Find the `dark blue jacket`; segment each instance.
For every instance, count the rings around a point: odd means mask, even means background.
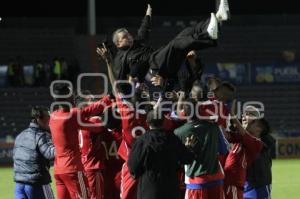
[[[51,138],[50,134],[45,130],[41,129],[38,125],[34,123],[30,123],[29,127],[18,135],[16,139],[13,152],[14,168],[15,175],[14,176],[14,181],[16,182],[32,184],[47,184],[51,182],[51,179],[49,171],[50,165],[50,160],[53,160],[55,155],[55,149],[53,144]]]

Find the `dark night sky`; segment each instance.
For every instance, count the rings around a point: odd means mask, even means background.
[[[153,14],[159,16],[159,15],[168,16],[182,16],[207,14],[214,10],[215,6],[215,0],[155,0],[157,1],[145,0],[96,0],[97,16],[139,16],[143,14],[146,7],[146,4],[150,2],[153,8]],[[0,16],[3,17],[13,16],[18,17],[57,17],[61,16],[66,17],[82,17],[86,16],[87,8],[86,4],[87,0],[72,1],[70,0],[10,0],[6,2],[2,1],[0,5]],[[295,5],[292,0],[229,0],[232,14],[291,14],[300,13],[299,7]]]

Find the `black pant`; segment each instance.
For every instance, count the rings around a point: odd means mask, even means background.
[[[179,69],[181,65],[185,59],[188,52],[192,50],[200,50],[211,47],[216,46],[216,41],[210,38],[207,32],[207,28],[210,21],[210,17],[201,21],[197,24],[195,26],[186,28],[181,32],[171,41],[165,46],[155,51],[152,55],[150,59],[150,68],[153,70],[157,70],[159,75],[165,78],[171,79],[176,77]]]

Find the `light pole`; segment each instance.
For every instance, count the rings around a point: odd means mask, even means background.
[[[96,35],[96,9],[95,0],[88,0],[88,14],[87,12],[88,16],[88,35],[92,36]]]

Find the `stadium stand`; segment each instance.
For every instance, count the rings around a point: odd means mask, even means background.
[[[14,137],[29,125],[30,117],[29,113],[33,105],[43,105],[49,107],[51,102],[50,94],[48,88],[6,88],[4,89],[0,89],[0,102],[1,100],[0,107],[1,110],[0,115],[0,138],[6,139],[7,134]]]
[[[1,52],[0,61],[5,64],[9,58],[14,57],[20,55],[25,58],[25,63],[34,63],[38,59],[44,59],[51,60],[53,57],[58,56],[69,58],[73,55],[73,41],[74,33],[72,29],[31,29],[8,29],[4,29],[0,31],[0,54]]]
[[[68,59],[78,58],[83,72],[92,71],[87,50],[86,39],[82,34],[85,28],[83,19],[75,18],[38,18],[22,19],[22,24],[18,18],[12,18],[10,23],[4,24],[0,32],[0,65],[7,65],[9,58],[20,55],[24,58],[24,64],[34,64],[37,59],[44,59],[51,60],[54,56],[64,57]],[[271,16],[236,16],[229,24],[225,24],[222,28],[220,43],[220,47],[207,50],[202,53],[204,63],[230,62],[235,63],[272,63],[280,59],[280,52],[285,49],[292,49],[299,52],[300,42],[298,38],[300,34],[299,22],[300,16]],[[241,100],[255,100],[262,101],[266,106],[266,116],[270,121],[273,129],[285,135],[291,135],[286,132],[295,132],[299,131],[300,122],[298,118],[299,113],[300,87],[294,83],[290,86],[283,85],[261,84],[254,87],[247,85],[238,85],[238,92]],[[28,123],[27,113],[31,104],[40,104],[49,105],[50,99],[48,88],[25,88],[15,89],[5,88],[0,90],[1,111],[0,116],[0,134],[2,138],[6,133],[13,134],[23,129]],[[154,48],[166,43],[181,30],[183,26],[195,23],[199,17],[155,17],[150,41]],[[125,26],[135,32],[142,18],[132,17],[124,18],[98,18],[97,23],[98,29],[97,42],[107,35],[110,39],[110,33],[116,28]]]
[[[300,110],[300,103],[299,105],[300,97],[300,85],[288,86],[278,86],[270,85],[268,86],[255,86],[257,87],[249,86],[243,86],[239,87],[237,92],[240,98],[243,102],[248,101],[259,101],[263,103],[265,107],[265,115],[272,127],[274,131],[278,133],[278,136],[299,136],[299,130],[300,122],[299,118]]]

